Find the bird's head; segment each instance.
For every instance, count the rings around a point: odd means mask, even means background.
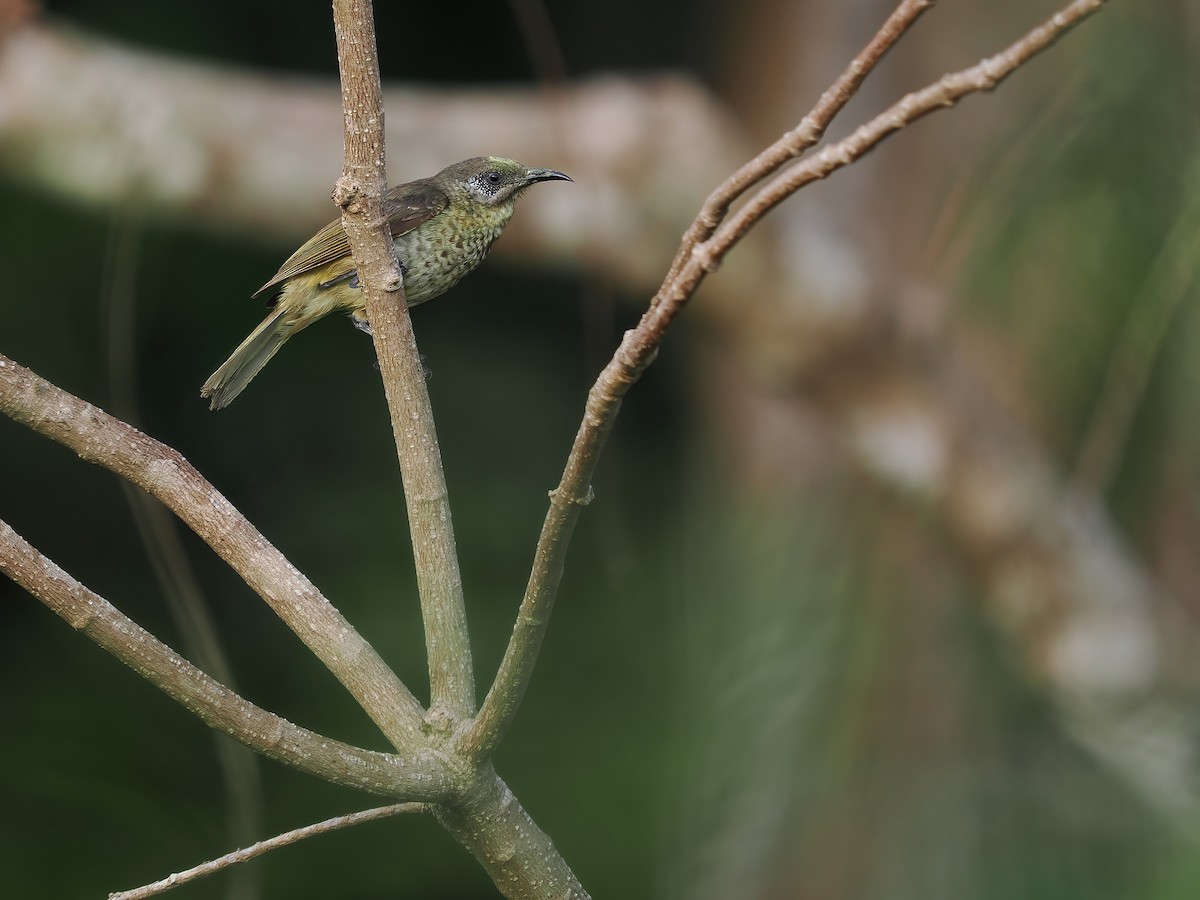
[[[570,177],[561,172],[543,168],[531,168],[511,159],[496,157],[475,157],[449,166],[434,177],[435,181],[454,194],[487,206],[497,207],[512,203],[523,190],[537,182],[553,180],[572,181]]]

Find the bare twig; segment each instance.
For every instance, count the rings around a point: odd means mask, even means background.
[[[413,750],[424,710],[377,653],[313,585],[255,527],[178,452],[65,391],[0,355],[0,412],[75,451],[85,461],[100,464],[156,497],[177,515],[258,593],[350,692],[398,750]]]
[[[935,0],[903,0],[868,43],[837,79],[821,96],[811,111],[793,128],[739,169],[709,195],[692,224],[684,235],[666,280],[670,280],[678,274],[697,244],[708,239],[727,214],[731,204],[753,186],[814,145],[821,139],[833,119],[857,92],[866,78],[896,42],[902,37],[921,15],[934,5]]]
[[[510,725],[529,683],[563,572],[567,548],[580,512],[592,500],[591,481],[604,443],[612,427],[623,396],[641,374],[641,370],[619,367],[616,356],[606,367],[589,392],[582,424],[577,435],[559,486],[550,493],[550,506],[538,541],[531,573],[513,632],[495,679],[478,714],[462,739],[468,753],[484,758],[493,752]],[[617,354],[623,362],[629,357],[624,351],[635,331],[628,331]]]
[[[334,200],[343,210],[343,222],[357,267],[378,357],[400,463],[424,623],[431,687],[431,709],[458,719],[475,711],[474,681],[463,594],[446,487],[428,392],[382,205],[386,182],[382,94],[379,75],[371,0],[336,0],[333,7],[345,119],[345,169],[334,190]]]
[[[806,184],[825,177],[864,155],[887,137],[929,113],[955,105],[966,94],[989,90],[1080,21],[1100,9],[1107,0],[1076,0],[1003,51],[906,97],[847,137],[806,158],[772,179],[724,224],[716,227],[714,219],[724,214],[729,201],[750,186],[734,178],[704,206],[711,225],[698,218],[684,238],[675,264],[636,327],[627,332],[613,357],[590,390],[583,419],[558,487],[551,494],[551,503],[538,542],[533,569],[513,633],[495,679],[474,722],[463,736],[464,747],[480,756],[491,752],[507,729],[527,687],[561,579],[566,551],[581,508],[590,501],[592,476],[624,395],[653,361],[667,329],[710,272],[716,271],[726,255],[766,213]],[[907,18],[895,14],[884,27],[906,28],[921,10],[914,5]],[[835,113],[837,92],[832,89],[819,101]],[[742,170],[751,179],[755,170],[753,162]],[[709,236],[682,249],[702,233]],[[886,41],[877,53],[886,51]]]
[[[699,266],[692,269],[691,277],[702,280],[704,271],[719,265],[724,255],[769,211],[804,185],[823,178],[863,156],[888,136],[933,112],[954,106],[968,94],[991,90],[1035,55],[1046,49],[1069,30],[1100,9],[1108,0],[1075,0],[1058,13],[999,53],[961,71],[947,75],[925,88],[907,95],[889,109],[861,127],[844,140],[827,146],[774,178],[708,240],[697,246],[692,255]]]
[[[375,808],[332,818],[321,822],[295,829],[232,852],[152,883],[130,890],[110,893],[107,900],[141,900],[162,894],[172,889],[213,874],[240,863],[249,861],[265,854],[308,838],[328,833],[339,829],[401,814],[427,812],[427,804],[410,802]]]
[[[209,725],[257,751],[313,775],[335,783],[390,796],[424,800],[436,799],[446,792],[440,766],[427,754],[419,760],[364,750],[312,733],[250,703],[188,662],[116,609],[108,601],[86,588],[19,536],[8,524],[0,520],[0,571],[22,586],[70,624],[146,678]]]

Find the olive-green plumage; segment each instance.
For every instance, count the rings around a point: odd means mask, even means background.
[[[450,289],[483,260],[513,214],[517,197],[530,185],[545,180],[572,180],[560,171],[526,167],[510,159],[478,156],[450,166],[433,176],[396,186],[385,195],[384,207],[392,232],[394,253],[401,267],[407,303],[410,307],[434,298]],[[279,293],[270,304],[272,312],[205,383],[200,392],[214,410],[227,406],[293,334],[333,311],[348,311],[358,327],[368,330],[363,300],[345,232],[339,220],[328,224],[295,252],[254,296],[276,289]]]

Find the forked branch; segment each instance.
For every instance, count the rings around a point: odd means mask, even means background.
[[[895,43],[902,37],[923,13],[933,7],[935,0],[903,0],[879,30],[819,99],[813,109],[801,119],[800,123],[746,163],[709,195],[683,237],[666,280],[674,278],[685,263],[696,245],[708,239],[727,214],[731,205],[749,189],[819,142],[833,119],[857,92],[865,80]]]
[[[485,756],[494,749],[511,723],[530,680],[561,579],[569,541],[582,506],[591,499],[591,479],[624,395],[653,361],[669,326],[709,274],[718,268],[726,255],[770,210],[806,184],[822,178],[860,158],[892,134],[938,109],[948,108],[970,93],[989,90],[1080,22],[1100,9],[1107,0],[1076,0],[999,53],[905,97],[847,137],[796,163],[771,179],[732,217],[725,220],[731,202],[802,149],[806,140],[816,140],[861,83],[866,73],[929,4],[905,0],[843,75],[832,86],[798,127],[750,162],[711,195],[683,239],[669,273],[636,327],[628,332],[589,393],[585,413],[558,487],[554,490],[536,550],[533,568],[513,633],[492,686],[463,742],[471,752]]]

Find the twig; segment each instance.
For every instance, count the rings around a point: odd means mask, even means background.
[[[735,172],[710,195],[682,239],[666,280],[674,279],[697,244],[708,239],[727,214],[731,204],[749,189],[818,142],[834,118],[857,92],[866,78],[891,48],[908,30],[924,12],[932,8],[936,0],[903,0],[868,43],[819,99],[811,111],[793,128]]]
[[[386,180],[382,98],[371,0],[335,0],[333,6],[345,120],[345,169],[334,190],[334,200],[343,210],[343,223],[356,262],[390,413],[402,476],[424,625],[431,686],[431,709],[458,719],[475,711],[474,678],[461,579],[446,488],[429,397],[382,204]]]
[[[465,752],[482,758],[491,754],[509,727],[529,683],[562,576],[567,549],[580,512],[592,500],[591,481],[604,443],[612,427],[623,396],[640,375],[640,371],[619,366],[616,360],[628,358],[622,352],[634,332],[628,331],[615,357],[606,367],[589,392],[582,424],[578,432],[559,486],[550,493],[550,506],[540,534],[530,577],[513,632],[494,681],[478,714],[462,738]]]
[[[461,740],[468,751],[483,756],[491,753],[507,729],[527,687],[561,579],[567,548],[582,506],[591,501],[590,481],[624,395],[653,361],[668,327],[705,279],[744,236],[769,211],[800,188],[858,159],[888,136],[935,110],[951,107],[967,94],[991,89],[1029,59],[1105,4],[1106,0],[1076,0],[1003,51],[906,97],[847,137],[802,160],[767,183],[739,211],[717,228],[700,218],[724,212],[720,191],[712,197],[685,235],[677,260],[636,327],[629,331],[589,392],[584,415],[558,487],[551,494],[550,506],[538,542],[533,569],[513,633],[492,686],[476,718]],[[727,192],[746,190],[734,177]],[[902,32],[920,10],[912,9],[911,18],[900,22]],[[711,235],[683,249],[698,233]],[[895,14],[885,28],[898,21]]]
[[[724,256],[766,213],[806,184],[823,178],[860,158],[892,134],[933,112],[952,107],[968,94],[991,90],[1035,55],[1046,49],[1070,29],[1100,9],[1108,0],[1075,0],[1058,13],[1002,51],[966,69],[944,76],[932,85],[908,95],[843,140],[828,146],[775,177],[692,255],[701,265],[690,274],[702,280],[704,271],[717,267]]]
[[[188,662],[104,599],[82,585],[17,534],[6,522],[0,520],[0,570],[74,627],[150,681],[213,728],[227,734],[256,751],[331,782],[394,797],[433,801],[445,793],[445,782],[438,764],[430,757],[409,759],[362,749],[310,732],[250,703]]]
[[[75,451],[85,461],[100,464],[156,497],[177,515],[256,591],[348,690],[399,751],[415,750],[423,713],[420,704],[362,636],[350,625],[336,608],[257,529],[178,452],[65,391],[0,355],[0,412]]]
[[[162,894],[174,888],[216,873],[237,864],[249,861],[262,855],[308,838],[328,833],[335,830],[404,813],[418,813],[427,811],[428,807],[422,803],[400,803],[340,816],[283,833],[177,873],[155,882],[130,890],[110,893],[107,900],[141,900]]]

